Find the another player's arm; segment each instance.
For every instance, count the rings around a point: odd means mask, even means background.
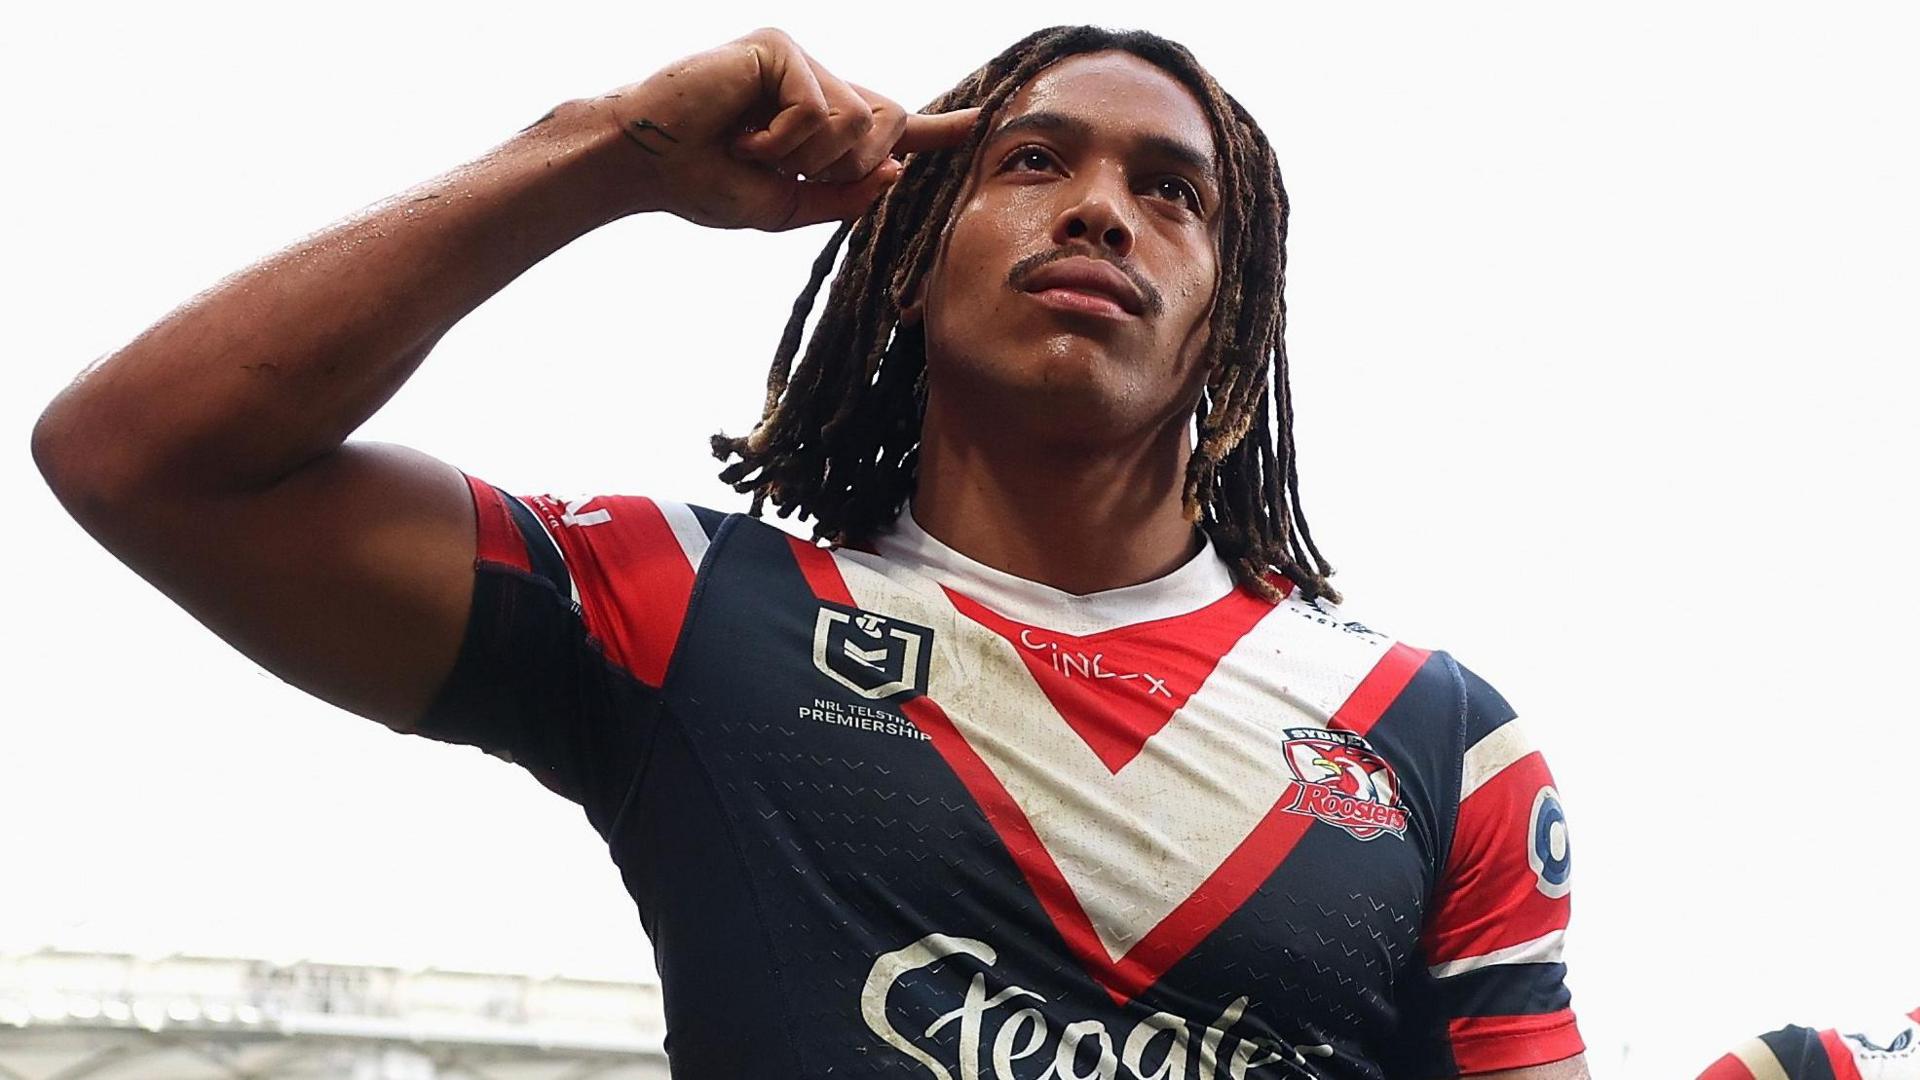
[[[565,103],[483,156],[303,240],[207,289],[86,372],[48,406],[33,432],[33,456],[63,505],[108,549],[227,641],[290,683],[402,731],[417,722],[457,656],[470,600],[475,540],[470,496],[458,471],[416,451],[343,441],[400,387],[448,328],[530,266],[591,229],[634,212],[664,210],[708,226],[780,229],[856,215],[899,173],[888,152],[950,145],[966,135],[972,114],[908,118],[896,104],[835,78],[778,31],[758,31],[604,96]]]

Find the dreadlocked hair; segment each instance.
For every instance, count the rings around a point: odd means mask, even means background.
[[[980,105],[981,113],[966,141],[956,148],[911,154],[900,179],[863,216],[839,227],[813,265],[810,279],[796,301],[770,369],[761,419],[747,436],[713,436],[713,454],[727,464],[719,478],[741,492],[751,492],[754,515],[771,499],[781,516],[811,516],[816,540],[858,544],[889,528],[914,491],[925,390],[925,321],[901,326],[898,298],[918,290],[969,174],[971,161],[1001,106],[1039,71],[1069,55],[1110,50],[1126,51],[1159,67],[1191,90],[1206,112],[1219,153],[1222,203],[1216,292],[1202,388],[1194,412],[1195,442],[1183,488],[1183,510],[1208,536],[1241,584],[1275,601],[1283,594],[1272,575],[1283,575],[1307,598],[1341,599],[1327,581],[1333,571],[1312,541],[1300,500],[1286,362],[1284,285],[1289,202],[1272,148],[1252,117],[1178,44],[1147,32],[1064,25],[1035,32],[997,56],[923,110],[934,114]],[[804,326],[844,243],[846,253],[798,366]]]

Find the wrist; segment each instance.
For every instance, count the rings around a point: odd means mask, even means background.
[[[629,215],[658,209],[654,195],[659,189],[659,167],[626,136],[614,111],[601,99],[576,99],[561,103],[501,146],[501,151],[530,162],[537,160],[542,171],[559,187],[572,210],[586,219],[582,223],[588,230]]]

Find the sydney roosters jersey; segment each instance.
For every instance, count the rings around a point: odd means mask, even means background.
[[[1562,978],[1570,863],[1564,816],[1550,774],[1499,695],[1445,654],[1412,647],[1294,596],[1275,604],[1238,587],[1210,548],[1164,579],[1077,597],[976,564],[903,519],[869,551],[818,548],[751,518],[638,497],[516,498],[471,480],[480,528],[473,608],[461,656],[418,733],[488,749],[579,804],[605,841],[638,908],[662,981],[671,1068],[683,1080],[877,1076],[959,1080],[1441,1077],[1560,1061],[1583,1050]]]
[[[1710,1066],[1699,1080],[1920,1080],[1920,1007],[1903,1016],[1891,1015],[1865,1025],[1820,1029],[1791,1025],[1748,1040]]]

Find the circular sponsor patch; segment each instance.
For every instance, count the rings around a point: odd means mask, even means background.
[[[1570,891],[1571,857],[1565,815],[1555,789],[1551,786],[1541,787],[1534,800],[1530,818],[1528,859],[1536,878],[1536,887],[1542,894],[1551,898],[1565,897]]]

